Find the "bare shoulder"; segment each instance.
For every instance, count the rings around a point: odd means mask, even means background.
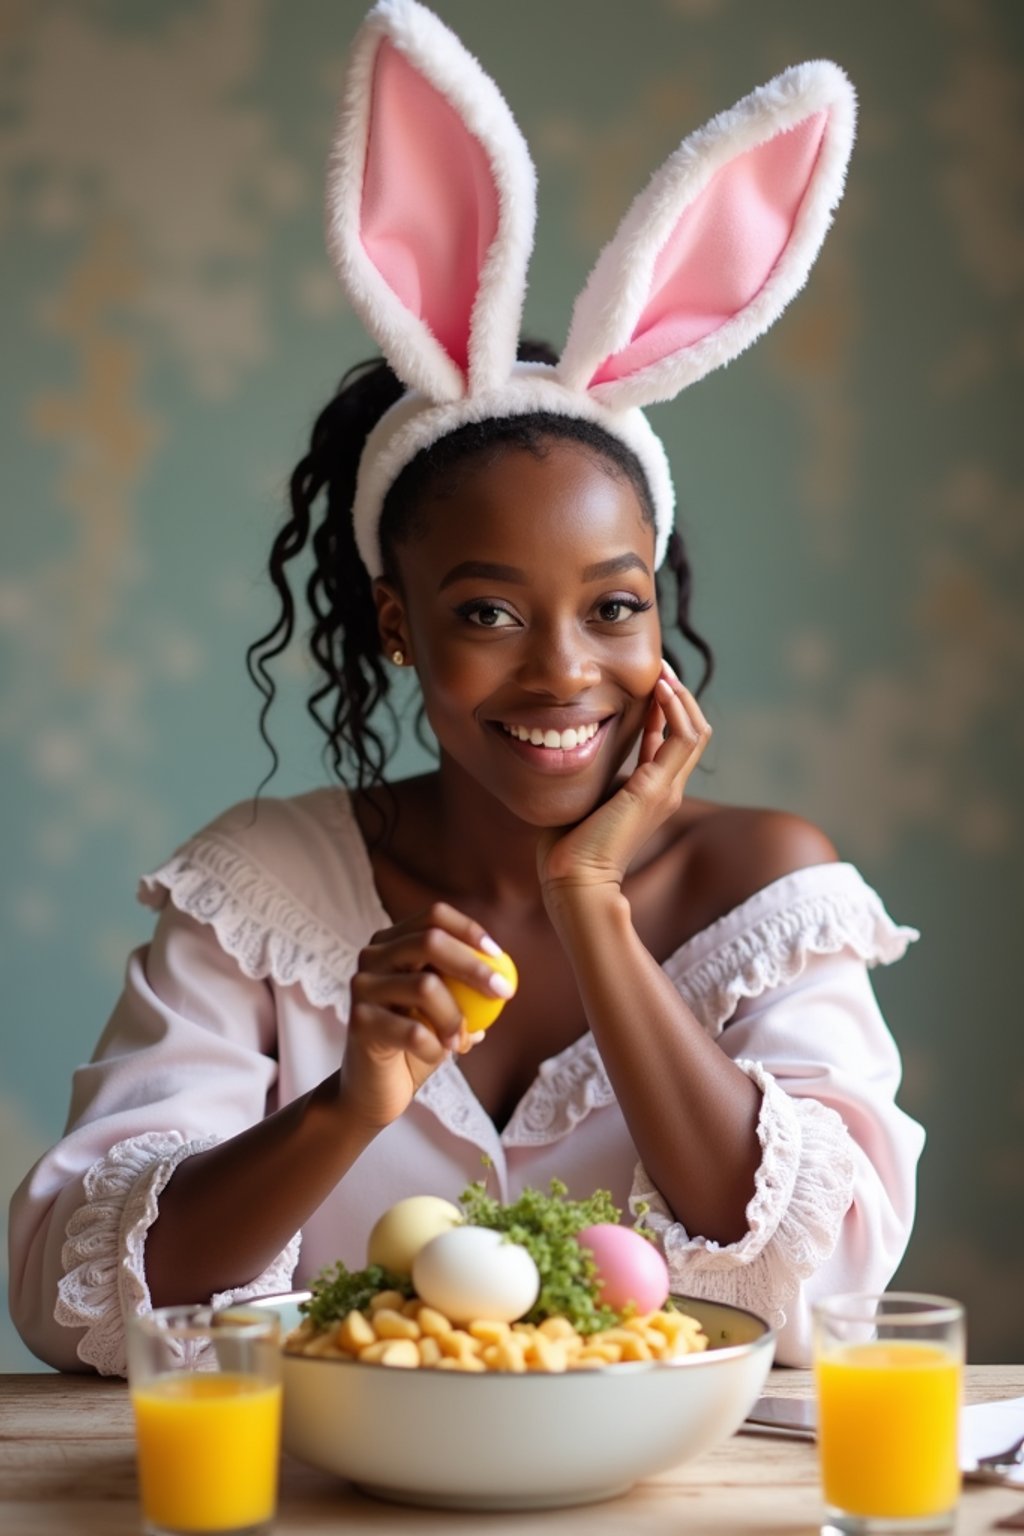
[[[689,871],[693,886],[703,890],[705,902],[719,915],[724,915],[775,881],[805,868],[837,862],[840,856],[831,840],[816,824],[794,813],[768,809],[704,804],[701,814],[692,826]]]

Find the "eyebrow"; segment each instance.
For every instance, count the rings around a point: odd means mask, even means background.
[[[527,573],[519,568],[491,562],[466,561],[456,565],[445,575],[439,585],[439,591],[462,579],[473,578],[523,585],[528,581]],[[649,577],[651,571],[637,553],[629,552],[586,567],[581,575],[584,582],[592,582],[631,570],[638,570]]]

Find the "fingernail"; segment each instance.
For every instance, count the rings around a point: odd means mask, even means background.
[[[668,680],[664,678],[658,678],[656,685],[656,690],[660,688],[666,695],[674,696],[674,692]]]
[[[482,951],[494,957],[500,957],[503,952],[500,946],[486,933],[479,943],[478,948]]]
[[[668,673],[670,677],[676,681],[681,681],[669,662],[663,658],[662,663],[664,670]]]
[[[466,1035],[466,1046],[474,1046],[480,1043],[485,1037],[486,1031],[481,1030]]]
[[[493,971],[489,976],[488,983],[489,990],[495,995],[503,999],[507,1000],[514,996],[515,988],[511,981],[505,976]]]

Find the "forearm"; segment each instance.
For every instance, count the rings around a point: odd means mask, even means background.
[[[762,1098],[756,1086],[709,1036],[636,934],[626,897],[599,887],[560,898],[548,911],[573,967],[586,1015],[641,1160],[676,1217],[690,1231],[726,1244],[739,1239],[746,1230],[745,1210],[752,1195],[761,1151],[756,1131]]]
[[[204,1300],[213,1293],[246,1283],[267,1267],[355,1162],[376,1133],[353,1118],[340,1099],[336,1072],[312,1091],[231,1139],[185,1160],[176,1169],[161,1196],[159,1214],[146,1239],[146,1276],[154,1306]]]

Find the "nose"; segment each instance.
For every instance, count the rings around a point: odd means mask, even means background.
[[[568,702],[600,681],[601,671],[591,640],[576,622],[567,622],[532,628],[521,655],[514,679],[524,690],[557,702]]]

